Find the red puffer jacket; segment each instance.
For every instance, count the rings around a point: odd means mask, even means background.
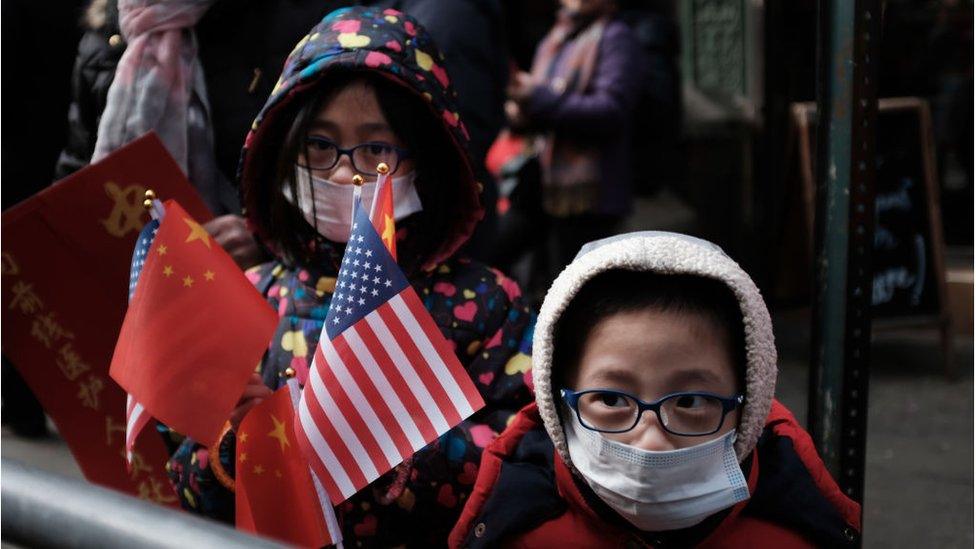
[[[845,496],[826,470],[809,437],[788,409],[775,400],[756,448],[742,463],[752,497],[687,529],[648,534],[637,530],[603,503],[560,459],[543,427],[535,403],[523,408],[507,430],[484,451],[476,485],[449,540],[451,547],[578,547],[778,547],[856,547],[860,540],[860,505]]]

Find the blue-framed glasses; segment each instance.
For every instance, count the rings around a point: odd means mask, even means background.
[[[386,163],[390,169],[390,173],[396,172],[400,162],[410,157],[408,150],[383,142],[369,142],[360,144],[348,149],[343,149],[333,142],[323,137],[317,136],[307,136],[305,140],[305,152],[304,161],[299,160],[299,165],[312,170],[330,170],[337,164],[341,156],[345,155],[349,157],[355,170],[363,175],[377,175],[376,167],[380,163]]]
[[[629,431],[635,427],[645,411],[652,411],[657,415],[660,425],[669,433],[681,436],[703,436],[713,434],[720,430],[726,416],[745,401],[744,395],[725,397],[706,392],[682,392],[669,394],[649,404],[626,392],[608,389],[589,389],[576,392],[565,388],[561,390],[562,398],[576,414],[580,424],[591,430],[606,433],[620,433]]]

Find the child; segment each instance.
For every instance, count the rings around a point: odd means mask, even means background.
[[[485,451],[474,490],[450,539],[450,546],[581,547],[655,546],[752,547],[854,546],[859,542],[860,506],[844,496],[826,471],[809,438],[787,409],[774,400],[776,354],[769,315],[757,288],[743,270],[714,245],[682,234],[646,232],[618,236],[588,244],[551,286],[537,323],[533,372],[537,402],[523,409],[504,433]]]
[[[378,162],[385,162],[392,172],[398,261],[487,402],[485,408],[338,507],[346,546],[443,545],[473,483],[482,448],[532,396],[527,384],[533,316],[523,302],[517,285],[492,268],[456,256],[483,213],[466,151],[468,134],[457,114],[456,98],[440,54],[426,32],[414,19],[397,11],[357,7],[337,10],[316,25],[288,57],[280,80],[247,138],[241,164],[240,182],[249,221],[275,257],[247,273],[282,319],[258,375],[246,389],[221,441],[186,441],[170,462],[171,477],[186,509],[232,521],[234,496],[226,487],[233,476],[234,426],[255,403],[283,384],[289,368],[303,384],[333,297],[338,267],[349,236],[354,175],[364,176],[363,201],[369,209]]]

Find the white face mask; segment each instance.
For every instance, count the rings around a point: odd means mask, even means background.
[[[335,183],[329,180],[311,176],[306,168],[296,166],[295,171],[299,198],[297,205],[306,219],[322,236],[334,242],[347,242],[349,237],[354,197],[354,186]],[[422,205],[414,184],[415,172],[392,178],[395,221],[399,221],[414,213],[423,210]],[[363,206],[366,210],[370,210],[377,182],[363,183],[361,197]],[[290,203],[296,204],[287,185],[283,189],[283,193]]]
[[[735,429],[716,439],[696,446],[670,451],[648,451],[604,438],[601,434],[580,425],[575,414],[563,415],[563,423],[572,462],[596,494],[613,509],[639,529],[653,532],[679,529],[693,526],[713,514],[749,498],[749,491],[734,450]]]

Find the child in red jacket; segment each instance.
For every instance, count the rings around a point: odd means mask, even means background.
[[[583,547],[606,546],[798,547],[858,545],[861,507],[842,494],[815,451],[809,436],[783,406],[774,400],[776,355],[770,319],[764,301],[749,276],[714,244],[682,235],[651,232],[617,236],[587,245],[554,283],[546,297],[536,326],[533,372],[537,403],[526,407],[484,453],[475,488],[450,539],[451,546]]]

